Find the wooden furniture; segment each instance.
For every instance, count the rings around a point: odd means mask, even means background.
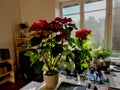
[[[24,48],[20,46],[21,44],[27,40],[29,40],[30,36],[29,32],[28,34],[28,29],[29,29],[27,25],[23,23],[22,22],[23,26],[21,26],[21,24],[16,25],[14,29],[13,28],[14,38],[15,52],[16,62],[15,62],[17,66],[18,69],[20,69],[19,60],[19,52],[21,52]],[[21,35],[21,29],[23,31],[24,29],[24,35]],[[27,26],[24,26],[25,25]]]
[[[4,60],[0,60],[0,85],[8,81],[13,82],[15,82],[14,73],[13,64],[13,60],[11,59],[8,59]]]

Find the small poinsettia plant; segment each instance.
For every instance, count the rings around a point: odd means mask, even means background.
[[[74,23],[73,23],[71,18],[62,18],[58,17],[53,20],[54,21],[49,22],[45,20],[39,20],[39,22],[34,22],[31,26],[29,32],[31,33],[31,37],[30,40],[26,41],[23,45],[26,49],[25,48],[26,52],[27,50],[26,55],[30,57],[31,65],[38,61],[43,62],[44,62],[43,69],[46,73],[47,74],[52,75],[50,74],[55,74],[57,70],[58,63],[61,61],[65,61],[68,54],[72,52],[72,51],[69,47],[69,42],[68,44],[70,38],[71,32],[73,29],[77,29]],[[67,63],[64,64],[68,65]],[[39,66],[38,69],[40,69]]]
[[[76,70],[78,73],[82,73],[84,70],[85,69],[89,67],[90,63],[93,59],[93,52],[91,39],[90,35],[92,34],[92,30],[84,29],[80,29],[82,30],[77,30],[76,33],[76,37],[74,38],[72,38],[71,42],[75,44],[72,44],[74,48],[73,53],[74,51],[74,57],[73,55],[74,59]]]

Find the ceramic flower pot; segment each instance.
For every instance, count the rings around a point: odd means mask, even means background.
[[[58,74],[51,75],[43,74],[43,76],[46,88],[56,88],[57,84],[58,84],[59,74],[57,73]]]

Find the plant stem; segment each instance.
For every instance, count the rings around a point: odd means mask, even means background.
[[[44,59],[46,64],[49,71],[51,70],[46,58],[45,57],[44,53],[43,55]]]
[[[61,59],[62,55],[60,52],[60,56],[59,56],[57,61],[56,62],[53,67],[55,68],[60,59]],[[63,45],[63,38],[61,44]]]
[[[52,40],[50,43],[50,48],[52,51]],[[50,39],[51,37],[51,41],[53,36],[52,33],[53,32],[49,32],[51,33],[50,37],[51,35]],[[50,52],[50,61],[52,61],[52,56]],[[51,64],[50,67],[52,67]]]
[[[54,68],[56,66],[58,62],[61,58],[62,54],[60,56],[54,65]]]

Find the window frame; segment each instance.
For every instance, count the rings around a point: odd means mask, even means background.
[[[113,50],[112,49],[112,1],[114,0],[106,0],[106,10],[105,25],[105,30],[104,35],[105,33],[104,38],[105,38],[104,41],[105,43],[104,44],[105,48]],[[80,29],[84,28],[84,3],[91,1],[89,0],[69,0],[71,1],[61,2],[60,5],[60,16],[63,17],[63,15],[62,11],[63,7],[76,4],[80,4]],[[102,1],[100,0],[91,0],[94,1]]]
[[[72,1],[62,2],[60,8],[60,14],[62,18],[63,16],[63,14],[62,9],[66,6],[72,6],[78,4],[80,4],[79,0],[70,0]]]

